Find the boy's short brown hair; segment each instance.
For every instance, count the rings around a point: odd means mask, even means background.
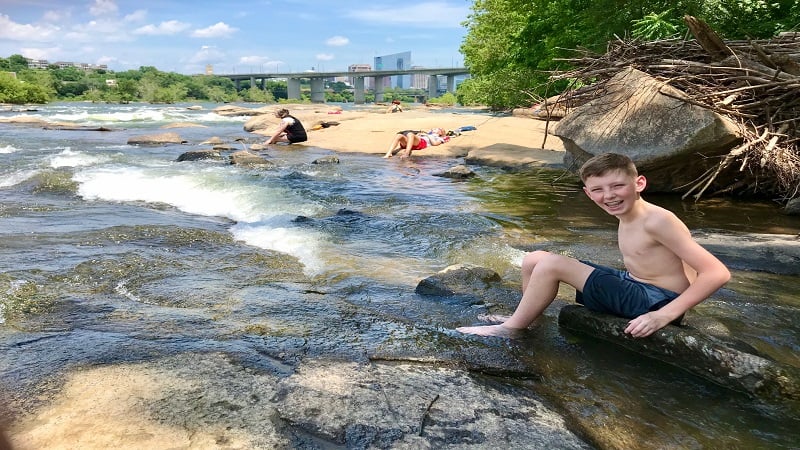
[[[584,183],[589,177],[596,176],[602,176],[610,171],[619,170],[634,178],[638,176],[638,172],[634,163],[628,156],[614,153],[604,153],[595,156],[586,161],[582,166],[579,173],[581,179]]]

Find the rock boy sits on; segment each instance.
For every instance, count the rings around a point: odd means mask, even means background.
[[[272,137],[266,142],[267,145],[279,142],[297,143],[307,141],[307,134],[305,129],[299,120],[289,114],[288,109],[283,108],[275,111],[275,116],[281,119],[278,129],[274,133]]]
[[[609,153],[593,157],[581,167],[580,176],[584,184],[584,192],[602,209],[619,219],[618,240],[626,271],[609,268],[544,251],[533,251],[524,257],[522,265],[522,298],[513,315],[496,325],[457,328],[459,332],[488,336],[508,336],[530,325],[556,297],[560,281],[576,288],[576,301],[593,311],[608,313],[631,319],[624,331],[634,337],[646,337],[674,321],[679,321],[685,312],[710,296],[730,279],[730,272],[720,261],[695,241],[684,223],[668,210],[647,202],[639,196],[646,186],[646,179],[637,173],[635,165],[627,156]]]

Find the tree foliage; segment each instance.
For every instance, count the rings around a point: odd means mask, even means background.
[[[617,37],[635,36],[645,39],[656,39],[687,32],[681,18],[688,13],[705,21],[726,38],[764,38],[773,36],[778,32],[797,28],[800,24],[800,3],[795,0],[630,0],[475,0],[470,14],[464,24],[468,30],[460,49],[473,77],[459,87],[459,97],[463,104],[482,103],[497,109],[532,104],[540,97],[552,95],[566,87],[566,81],[557,86],[548,83],[548,72],[566,68],[560,59],[568,55],[570,49],[583,48],[602,53],[609,42]]]

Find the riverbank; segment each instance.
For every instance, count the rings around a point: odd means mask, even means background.
[[[386,113],[384,109],[341,110],[337,107],[322,105],[280,105],[290,110],[291,114],[299,119],[309,131],[309,140],[302,144],[342,152],[384,154],[398,130],[425,130],[437,127],[452,130],[467,126],[474,126],[475,130],[464,132],[442,145],[414,152],[413,157],[465,157],[483,160],[489,165],[519,166],[524,165],[560,165],[563,161],[564,147],[560,138],[546,134],[547,122],[530,118],[488,113],[456,113],[422,106],[409,108],[401,113]],[[254,133],[269,135],[277,124],[277,119],[272,118],[270,127]],[[322,122],[328,123],[335,122],[339,124],[318,128]]]

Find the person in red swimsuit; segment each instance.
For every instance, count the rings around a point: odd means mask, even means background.
[[[396,134],[385,155],[384,158],[391,158],[396,152],[402,158],[408,158],[413,150],[423,150],[429,145],[436,146],[448,141],[445,130],[441,128],[434,128],[427,132],[408,130],[401,131]]]

